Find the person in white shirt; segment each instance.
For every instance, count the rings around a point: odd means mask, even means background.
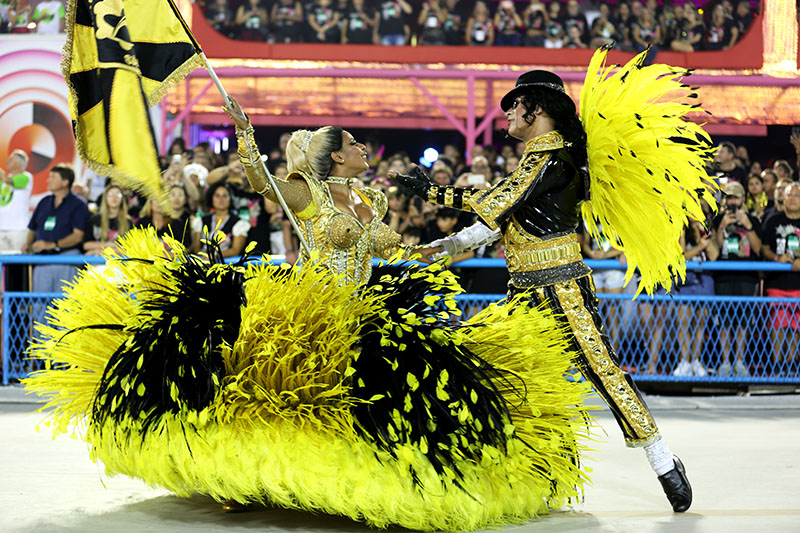
[[[64,32],[62,22],[65,18],[65,12],[63,3],[59,0],[45,0],[37,5],[32,16],[32,21],[37,23],[37,33],[50,35]]]
[[[30,217],[30,198],[33,185],[33,176],[25,170],[29,159],[27,154],[21,150],[14,150],[10,155],[7,162],[7,170],[0,169],[0,253],[5,250],[11,250],[18,251],[24,242],[27,234],[27,223]]]

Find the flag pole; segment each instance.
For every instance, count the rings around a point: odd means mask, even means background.
[[[227,106],[231,106],[231,100],[205,54],[186,23],[181,14],[172,0],[167,0],[201,58],[212,80],[223,97]],[[269,186],[274,193],[296,233],[301,245],[309,257],[311,257],[311,250],[306,242],[295,218],[291,211],[288,207],[272,175],[263,159],[259,157],[259,161],[266,176]]]

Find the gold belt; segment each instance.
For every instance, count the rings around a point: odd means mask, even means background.
[[[535,242],[528,242],[521,244],[512,244],[506,243],[506,259],[509,272],[535,271],[567,265],[582,260],[577,234],[571,234],[553,239]]]

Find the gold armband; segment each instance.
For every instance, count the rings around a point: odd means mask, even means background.
[[[251,124],[244,130],[236,128],[236,134],[240,161],[244,168],[247,178],[254,190],[263,195],[267,194],[271,189],[264,167],[261,161],[261,156],[254,137],[254,129]]]
[[[237,138],[238,148],[238,152],[242,166],[254,166],[254,163],[261,157],[254,136],[254,129],[252,125],[250,125],[244,130],[236,128],[235,133]]]

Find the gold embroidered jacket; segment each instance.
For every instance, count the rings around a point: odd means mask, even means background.
[[[527,287],[585,275],[589,270],[582,260],[576,234],[580,213],[580,203],[585,199],[585,183],[567,151],[562,136],[556,131],[551,131],[528,141],[519,166],[508,176],[496,185],[482,190],[432,186],[427,196],[430,201],[457,208],[475,212],[488,227],[502,230],[508,267],[515,285]]]

